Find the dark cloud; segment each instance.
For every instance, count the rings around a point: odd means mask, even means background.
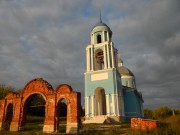
[[[100,0],[86,1],[79,0],[73,1],[68,0],[64,1],[60,0],[1,0],[0,5],[0,83],[17,88],[23,88],[26,83],[32,79],[38,77],[42,77],[55,87],[62,83],[68,83],[76,90],[82,92],[82,98],[84,94],[85,51],[86,45],[90,44],[90,31],[92,27],[98,20],[99,8],[101,8],[102,16],[103,21],[113,30],[113,40],[121,55],[124,61],[125,66],[129,68],[136,75],[137,87],[143,94],[145,107],[154,108],[163,105],[167,105],[174,108],[180,107],[178,103],[180,95],[179,89],[180,77],[180,63],[179,59],[180,53],[180,19],[179,15],[180,9],[180,2],[177,0],[151,0],[147,1],[141,0],[136,0],[122,1],[124,0],[104,1]]]

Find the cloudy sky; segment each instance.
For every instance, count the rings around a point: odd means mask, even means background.
[[[90,32],[93,26],[98,22],[99,16],[99,8],[101,8],[102,16],[102,20],[110,27],[113,32],[113,42],[121,55],[125,66],[129,68],[136,76],[137,86],[138,90],[142,92],[144,100],[144,107],[153,109],[162,106],[167,106],[173,108],[180,108],[180,0],[90,0],[4,0],[0,0],[0,84],[10,86],[20,90],[31,80],[35,78],[42,77],[56,88],[59,84],[66,83],[70,84],[74,90],[82,92],[82,98],[84,95],[84,83],[85,61],[85,48],[90,42]]]

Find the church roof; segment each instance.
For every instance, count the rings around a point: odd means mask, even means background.
[[[98,29],[98,27],[104,27],[106,29],[112,34],[112,32],[110,28],[104,23],[101,21],[100,21],[94,25],[92,29],[92,32],[95,28]]]
[[[122,76],[125,75],[130,76],[134,76],[134,74],[127,68],[123,66],[119,66],[121,67],[118,67],[118,70]]]

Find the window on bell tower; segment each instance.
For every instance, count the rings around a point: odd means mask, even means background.
[[[97,35],[97,43],[101,43],[102,42],[101,35]]]

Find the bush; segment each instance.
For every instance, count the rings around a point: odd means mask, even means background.
[[[172,116],[172,110],[170,108],[166,107],[160,107],[155,110],[154,111],[154,118],[157,119],[162,119],[166,118],[170,116]]]

